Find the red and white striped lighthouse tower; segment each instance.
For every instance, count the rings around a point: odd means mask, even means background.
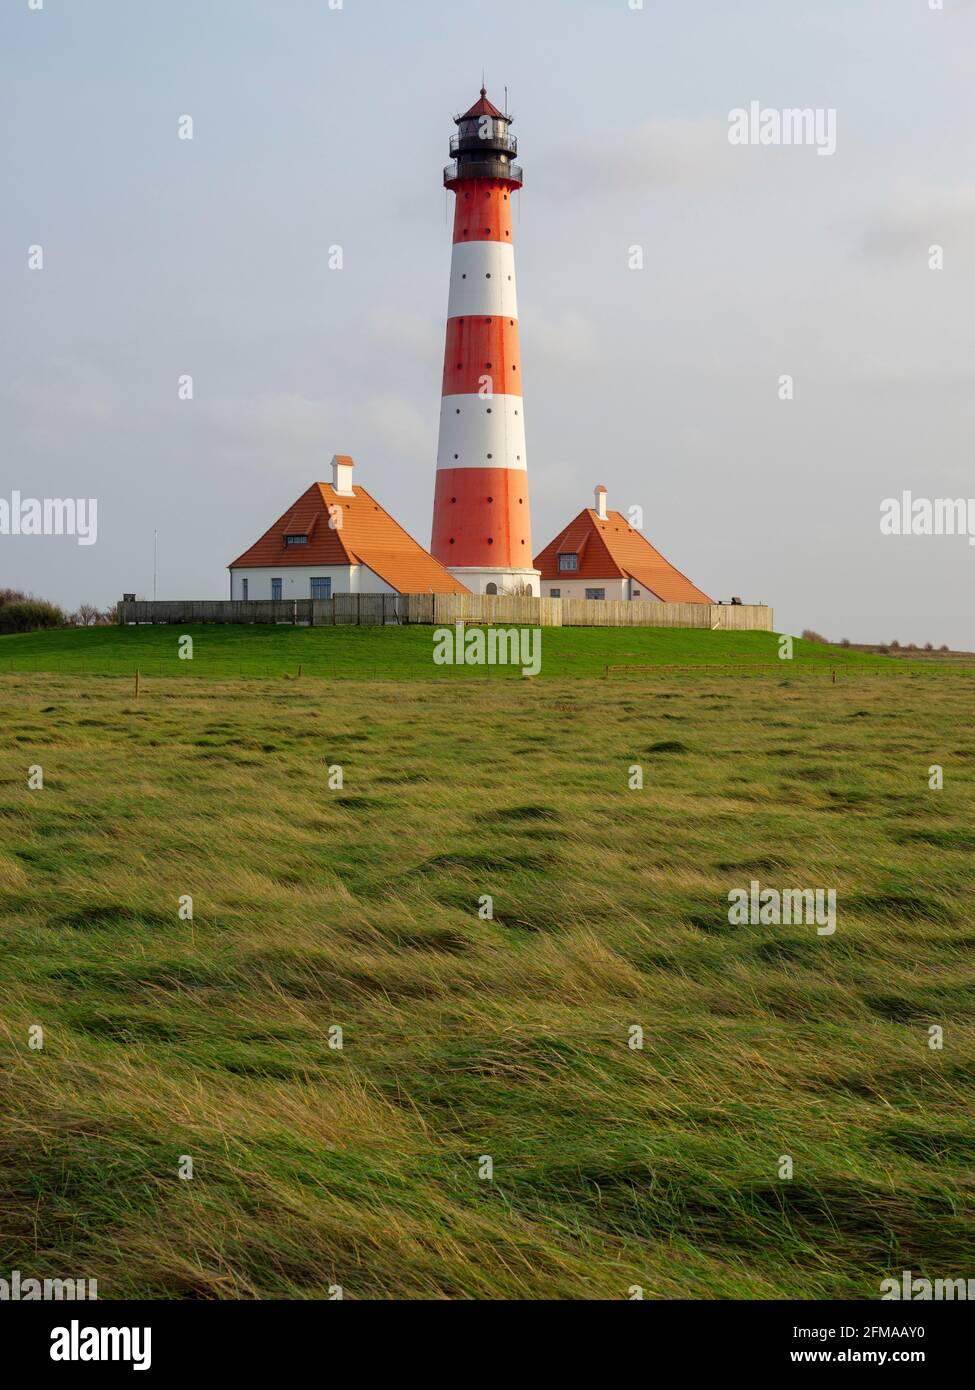
[[[455,121],[459,131],[449,142],[453,161],[444,169],[444,184],[456,194],[431,553],[471,590],[478,593],[539,592],[539,571],[533,568],[511,210],[511,197],[522,185],[522,169],[512,162],[518,143],[509,133],[510,116],[493,105],[482,86],[479,100]]]

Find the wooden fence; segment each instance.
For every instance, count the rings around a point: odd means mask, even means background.
[[[157,623],[162,624],[284,624],[313,626],[407,624],[448,625],[457,622],[549,627],[568,626],[618,626],[772,631],[773,609],[763,605],[666,604],[638,601],[537,598],[521,595],[429,594],[337,594],[326,600],[222,600],[121,601],[118,606],[119,624]]]

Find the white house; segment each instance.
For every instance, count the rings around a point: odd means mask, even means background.
[[[336,593],[390,593],[467,592],[464,586],[407,533],[364,488],[352,484],[353,459],[336,455],[332,461],[332,483],[316,482],[262,536],[230,565],[231,599],[286,599],[327,598]]]
[[[711,599],[671,564],[618,512],[607,512],[605,486],[595,488],[595,508],[585,508],[535,559],[534,564],[541,574],[541,596],[546,597],[654,601],[670,603],[712,603]]]

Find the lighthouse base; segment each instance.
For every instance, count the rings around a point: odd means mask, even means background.
[[[526,594],[536,597],[540,595],[540,571],[536,569],[492,568],[468,568],[447,566],[448,572],[474,593],[503,595]]]

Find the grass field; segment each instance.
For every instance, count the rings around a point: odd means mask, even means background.
[[[930,1277],[968,1277],[975,1269],[974,751],[970,732],[975,680],[957,673],[934,680],[899,671],[898,677],[814,681],[720,677],[494,683],[152,681],[137,702],[129,680],[50,674],[0,677],[0,905],[0,1227],[5,1265],[35,1276],[97,1277],[100,1297],[324,1297],[337,1284],[348,1298],[623,1298],[638,1284],[649,1298],[878,1297],[879,1280],[907,1268]],[[838,928],[729,926],[727,893],[755,878],[768,885],[837,888]],[[629,631],[598,634],[605,644],[670,643],[689,660],[700,636]],[[97,631],[58,648],[58,658],[100,662]],[[319,632],[285,631],[288,660],[314,649]],[[323,635],[363,652],[377,634],[352,628]],[[128,630],[126,659],[160,633]],[[561,657],[568,671],[580,633],[563,631]],[[196,649],[203,671],[218,630],[207,628]],[[944,765],[944,790],[928,790],[930,764]],[[627,789],[631,765],[644,767],[644,790]],[[27,789],[29,766],[43,767],[43,790]],[[408,653],[415,632],[383,633]],[[930,1026],[944,1027],[944,1050],[929,1048]],[[44,1027],[43,1050],[28,1046],[31,1026]],[[193,1180],[179,1179],[181,1155],[193,1158]],[[194,918],[181,921],[177,901],[189,894]],[[493,897],[493,921],[477,915],[484,894]],[[644,1029],[643,1050],[628,1046],[632,1025]],[[478,1177],[482,1155],[493,1158],[493,1180]],[[332,765],[343,767],[343,788],[328,787]]]
[[[385,627],[195,626],[177,627],[160,625],[73,629],[0,637],[0,673],[39,672],[132,675],[137,667],[144,675],[269,678],[304,676],[319,678],[392,679],[449,679],[520,678],[520,666],[438,666],[433,663],[433,628],[425,626]],[[701,632],[692,630],[548,628],[541,630],[541,678],[558,679],[602,676],[607,665],[683,665],[726,664],[780,666],[777,634],[752,632]],[[826,674],[826,668],[837,666],[884,672],[900,664],[884,658],[796,639],[789,675]],[[193,637],[193,660],[178,657],[179,640],[184,634]]]

